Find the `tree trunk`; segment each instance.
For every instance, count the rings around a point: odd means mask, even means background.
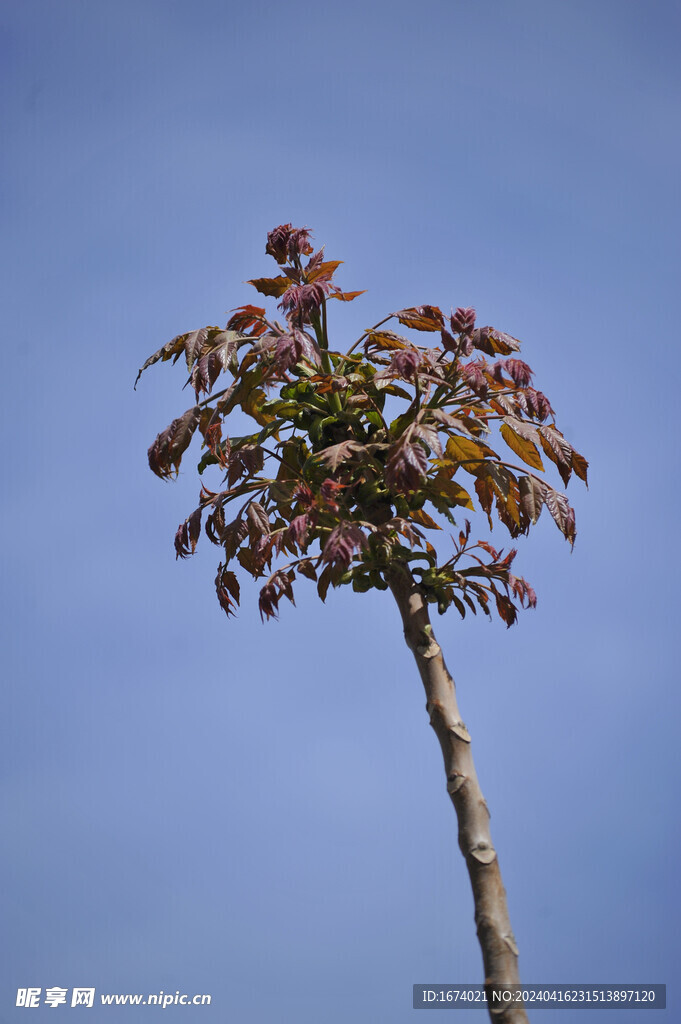
[[[397,567],[388,574],[388,582],[403,619],[405,639],[415,658],[425,689],[430,722],[438,737],[442,749],[447,777],[447,788],[457,813],[459,846],[466,862],[473,891],[477,932],[482,952],[490,1018],[498,1024],[527,1024],[528,1019],[523,1005],[499,1006],[493,1010],[491,991],[493,986],[519,988],[518,951],[511,927],[497,855],[492,843],[489,826],[489,812],[478,782],[471,751],[471,738],[461,718],[457,703],[454,682],[447,669],[440,646],[436,642],[430,621],[425,597],[406,567]]]

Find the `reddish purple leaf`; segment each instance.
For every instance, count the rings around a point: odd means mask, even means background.
[[[268,535],[270,531],[270,523],[268,514],[261,504],[256,501],[251,501],[248,506],[247,511],[247,519],[250,530],[251,536],[254,540],[263,535]]]
[[[321,451],[317,457],[319,461],[329,468],[332,472],[336,472],[339,466],[356,456],[360,458],[366,447],[359,442],[354,440],[347,440],[328,447]]]
[[[339,565],[346,569],[349,565],[356,550],[365,550],[368,545],[368,539],[360,527],[353,522],[341,521],[332,531],[324,544],[322,555],[323,561],[332,565]]]
[[[564,484],[568,484],[572,470],[572,447],[555,428],[541,425],[538,429],[539,438],[545,453],[556,465]]]
[[[513,352],[520,350],[520,342],[511,336],[503,332],[499,332],[490,326],[474,329],[470,336],[474,347],[490,355],[498,354],[509,355]]]
[[[235,608],[238,606],[240,598],[240,589],[237,576],[220,563],[215,581],[216,591],[220,605],[228,616],[235,614]]]
[[[421,331],[441,331],[445,325],[443,314],[439,308],[427,305],[404,309],[396,312],[390,315],[397,317],[400,322],[406,326]]]
[[[288,539],[301,551],[305,550],[307,542],[308,533],[310,526],[310,517],[306,512],[293,518],[288,527],[286,533]]]
[[[278,617],[278,605],[282,596],[287,597],[290,602],[295,605],[292,584],[296,574],[291,570],[287,571],[279,570],[272,574],[267,582],[260,592],[259,603],[260,616],[263,621]]]
[[[288,254],[288,243],[293,229],[291,224],[281,225],[269,232],[267,238],[266,253],[273,256],[278,263],[282,264],[286,262]]]
[[[461,376],[474,393],[482,397],[486,397],[488,390],[488,382],[485,376],[486,363],[478,359],[460,366],[460,372]]]
[[[529,366],[520,359],[510,358],[503,361],[503,366],[516,385],[523,387],[528,386],[534,373]]]
[[[294,326],[289,332],[279,336],[276,345],[275,358],[279,371],[286,371],[292,368],[304,358],[315,365],[320,363],[319,349],[306,332]]]
[[[417,490],[427,475],[428,469],[428,458],[425,448],[419,442],[413,443],[407,440],[401,439],[393,449],[386,465],[385,479],[388,486],[391,490],[403,493],[410,491]]]
[[[485,541],[479,540],[476,545],[481,548],[491,555],[495,562],[500,558],[500,554],[492,545]]]
[[[159,434],[148,450],[148,459],[151,470],[162,479],[167,479],[178,473],[183,453],[188,447],[200,421],[201,409],[197,406],[188,410],[180,417],[174,420],[166,430]]]
[[[317,575],[313,559],[308,558],[300,560],[297,564],[297,569],[300,574],[315,582],[317,581]]]
[[[573,546],[576,536],[575,518],[574,511],[570,506],[567,497],[563,494],[546,485],[545,503],[550,513],[560,530]]]
[[[267,325],[264,319],[265,309],[248,304],[238,308],[230,319],[227,324],[227,328],[254,337],[258,337],[267,331]]]
[[[517,616],[517,610],[510,598],[494,590],[494,595],[498,614],[506,624],[508,628],[515,623]]]
[[[328,283],[321,281],[317,281],[311,284],[291,285],[283,295],[279,303],[280,308],[289,316],[295,317],[304,322],[309,321],[310,316],[318,312],[329,287]]]
[[[339,505],[336,499],[340,494],[344,488],[344,483],[328,478],[322,482],[320,489],[320,493],[323,500],[330,509],[336,513],[339,509]]]
[[[406,379],[411,380],[419,366],[421,361],[421,354],[416,348],[405,348],[395,353],[391,361],[389,369],[393,372]]]
[[[523,512],[533,525],[539,518],[545,498],[546,488],[546,484],[532,476],[520,476],[518,481],[520,496],[520,506]]]

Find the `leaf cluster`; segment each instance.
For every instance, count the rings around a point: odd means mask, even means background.
[[[458,308],[448,317],[435,305],[399,309],[365,331],[345,352],[330,346],[327,311],[330,300],[351,301],[363,292],[341,290],[333,279],[341,264],[312,249],[310,231],[286,224],[269,233],[266,251],[278,264],[277,276],[249,281],[262,296],[277,300],[280,320],[253,304],[233,310],[225,328],[207,327],[177,336],[147,359],[137,376],[156,362],[184,359],[196,402],[159,434],[148,450],[150,468],[163,480],[176,476],[185,452],[197,434],[203,441],[198,473],[217,466],[222,480],[217,490],[202,486],[198,506],[179,527],[174,541],[178,558],[192,555],[202,532],[223,551],[215,582],[219,603],[231,616],[241,597],[236,568],[263,582],[258,603],[262,618],[276,617],[282,596],[294,603],[294,584],[300,575],[314,581],[323,601],[330,586],[350,585],[357,591],[386,588],[391,573],[409,570],[441,613],[453,604],[461,614],[496,611],[509,627],[515,620],[518,606],[535,606],[533,588],[511,572],[515,548],[505,554],[483,540],[470,541],[470,520],[457,521],[462,511],[480,508],[493,528],[495,515],[513,539],[527,533],[545,508],[570,545],[575,541],[575,518],[566,496],[544,480],[545,459],[553,463],[566,486],[573,473],[587,483],[587,462],[560,433],[549,399],[533,386],[533,370],[518,357],[520,341],[490,327],[477,327],[473,308]],[[255,422],[252,433],[232,437],[226,430],[230,414],[238,407]],[[442,527],[435,516],[454,527],[449,556],[443,561],[432,540]],[[493,436],[502,439],[510,453],[499,454],[492,444]]]

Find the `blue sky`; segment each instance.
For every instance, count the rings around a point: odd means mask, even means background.
[[[207,991],[214,1000],[197,1018],[246,1024],[411,1020],[412,983],[480,981],[472,905],[436,740],[389,595],[334,592],[322,607],[310,586],[274,625],[262,626],[250,587],[237,620],[225,621],[213,593],[215,551],[204,544],[191,562],[175,564],[171,539],[199,491],[189,458],[177,482],[164,486],[146,468],[146,448],[184,405],[182,371],[156,367],[132,390],[137,367],[177,332],[226,320],[225,312],[253,297],[245,279],[269,273],[265,233],[281,221],[310,225],[331,258],[345,259],[339,282],[368,293],[333,315],[338,348],[393,308],[422,303],[477,306],[480,319],[523,339],[523,355],[556,408],[560,427],[590,462],[590,490],[571,484],[579,534],[573,554],[549,521],[521,543],[517,566],[539,593],[539,607],[512,629],[448,615],[435,624],[459,691],[492,821],[526,982],[670,982],[678,964],[678,664],[676,659],[679,483],[674,389],[679,220],[679,7],[668,2],[436,2],[311,3],[63,2],[24,1],[1,16],[3,265],[6,371],[3,382],[3,674],[8,708],[2,729],[6,954],[2,955],[0,1022],[23,1018],[14,1004],[17,986],[90,985],[104,992]]]

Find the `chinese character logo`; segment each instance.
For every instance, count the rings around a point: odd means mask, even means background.
[[[53,988],[46,989],[44,1003],[54,1008],[62,1004],[66,1005],[66,995],[67,989],[59,987],[51,987]]]
[[[92,1007],[94,1002],[95,988],[79,988],[73,987],[72,994],[71,1006],[83,1005],[85,1006]]]
[[[25,1008],[38,1007],[41,988],[19,988],[17,991],[16,1006]]]

